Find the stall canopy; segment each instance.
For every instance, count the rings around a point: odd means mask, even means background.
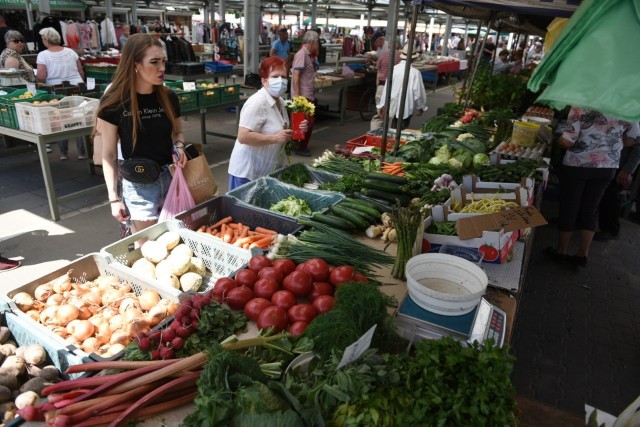
[[[567,105],[575,105],[593,109],[605,114],[632,121],[640,121],[640,80],[638,76],[640,61],[638,55],[630,54],[629,47],[640,45],[640,0],[586,0],[569,21],[551,50],[535,70],[528,84],[531,91],[536,91],[548,85],[538,100],[559,109]]]
[[[49,0],[50,8],[53,10],[77,10],[79,11],[84,10],[88,7],[84,2],[75,0]],[[25,0],[0,0],[0,8],[23,8],[25,5]],[[31,0],[32,7],[35,9],[38,9],[38,0]]]

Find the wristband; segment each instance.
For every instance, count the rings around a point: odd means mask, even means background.
[[[123,200],[119,199],[115,199],[117,200],[109,200],[109,202],[110,204],[119,203]]]

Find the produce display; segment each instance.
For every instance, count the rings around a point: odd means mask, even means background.
[[[509,163],[502,164],[498,166],[485,166],[477,169],[476,173],[482,180],[487,182],[518,183],[524,178],[529,177],[542,165],[536,161],[523,159],[518,161]]]
[[[122,283],[116,276],[100,276],[93,280],[82,283],[74,283],[66,273],[65,275],[37,287],[32,295],[25,292],[18,292],[12,299],[18,309],[35,321],[45,326],[54,333],[64,339],[65,343],[78,347],[87,353],[95,353],[102,357],[107,358],[119,354],[139,334],[150,330],[176,311],[177,302],[161,298],[158,292],[148,288],[138,296],[134,293],[128,283]]]
[[[288,216],[294,217],[298,217],[302,215],[311,215],[313,211],[307,202],[303,199],[297,197],[292,195],[275,203],[271,205],[269,209],[272,211],[281,213]]]
[[[250,249],[256,247],[262,249],[266,249],[270,247],[277,234],[275,231],[267,229],[263,227],[255,227],[252,231],[249,226],[234,222],[232,216],[228,216],[209,226],[204,225],[198,228],[197,232],[206,233],[221,241],[246,249]]]
[[[464,206],[460,206],[455,200],[452,205],[453,211],[461,213],[470,213],[487,214],[499,212],[511,208],[515,208],[520,206],[518,203],[505,200],[496,196],[492,197],[485,197],[477,200],[473,200],[473,193],[472,196],[472,201]]]

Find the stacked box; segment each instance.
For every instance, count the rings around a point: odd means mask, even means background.
[[[16,103],[16,112],[18,117],[19,129],[38,134],[50,134],[92,125],[94,116],[99,104],[99,100],[80,96],[69,96],[62,99],[54,104],[48,102],[44,105],[35,103],[40,101]]]
[[[11,127],[9,128],[19,129],[19,124],[16,112],[15,106],[18,102],[33,101],[49,101],[52,99],[61,99],[61,96],[49,95],[44,91],[38,90],[35,97],[18,98],[30,92],[25,89],[12,90],[12,92],[6,95],[0,96],[0,126]],[[3,90],[7,91],[12,88],[3,88]]]
[[[221,87],[222,91],[222,103],[237,101],[240,99],[240,84],[233,84],[229,85],[225,85]]]

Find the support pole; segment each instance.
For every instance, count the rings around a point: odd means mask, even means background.
[[[473,45],[469,52],[471,52],[468,64],[468,69],[461,91],[463,95],[466,91],[466,87],[470,76],[473,75],[473,70],[475,70],[475,65],[480,59],[478,51],[478,45],[481,28],[482,24],[482,20],[478,20],[475,40]],[[459,103],[461,103],[463,99],[459,99]]]
[[[391,95],[393,79],[393,67],[395,62],[395,58],[397,41],[397,33],[399,6],[400,0],[390,0],[389,5],[390,16],[387,22],[387,28],[386,33],[388,38],[390,34],[389,49],[389,69],[384,97],[385,100],[384,105],[383,127],[381,149],[381,155],[383,162],[385,158],[387,144],[386,144],[389,125],[389,107]]]
[[[313,29],[317,27],[316,25],[317,11],[317,0],[313,0],[312,2],[311,13],[311,29]]]
[[[474,63],[474,68],[467,92],[464,104],[464,108],[466,108],[468,104],[469,99],[474,80],[476,76],[478,67],[481,61],[482,56],[484,49],[485,44],[491,29],[491,23],[490,19],[487,23],[487,35],[483,38],[483,42],[481,46],[477,55],[477,59],[475,65]]]
[[[245,79],[249,73],[257,74],[259,69],[258,28],[259,30],[261,16],[258,2],[253,0],[245,0],[244,3],[245,25],[244,32],[244,50],[243,54],[244,72]]]
[[[451,39],[452,21],[452,16],[448,14],[446,17],[446,22],[444,38],[443,47],[443,54],[444,56],[448,56],[449,50],[449,40]]]

